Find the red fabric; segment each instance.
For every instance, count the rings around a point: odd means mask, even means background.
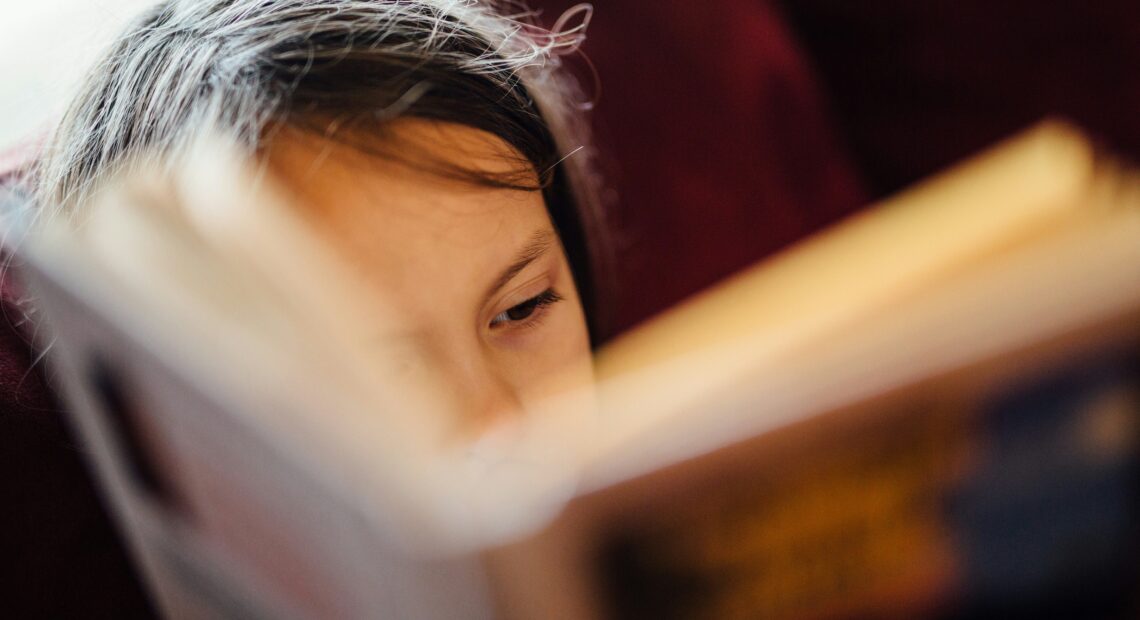
[[[84,464],[81,449],[45,385],[42,362],[35,364],[25,329],[32,324],[25,321],[20,292],[5,257],[0,257],[0,327],[0,505],[0,544],[4,557],[0,570],[1,607],[4,617],[78,618],[82,617],[133,618],[154,616]]]
[[[788,0],[782,4],[829,91],[830,100],[869,188],[878,196],[893,192],[1048,115],[1060,115],[1076,121],[1118,152],[1140,160],[1140,3],[1135,0],[1052,0],[1048,2],[994,2],[986,0],[872,0],[860,2],[836,2],[832,0]]]
[[[602,88],[594,116],[610,182],[618,194],[614,218],[620,238],[619,289],[616,300],[616,328],[625,328],[856,209],[863,201],[862,192],[840,145],[833,138],[824,104],[799,48],[771,3],[754,0],[727,0],[711,5],[690,0],[659,0],[650,4],[633,0],[606,0],[597,7],[583,50],[597,68]],[[574,2],[549,0],[539,3],[546,26]]]

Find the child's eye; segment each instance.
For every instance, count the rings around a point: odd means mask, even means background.
[[[547,289],[538,295],[518,304],[495,316],[490,323],[491,328],[496,328],[515,323],[521,323],[533,318],[535,314],[545,307],[562,300],[560,296],[551,289]]]

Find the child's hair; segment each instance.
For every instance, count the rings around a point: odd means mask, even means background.
[[[406,145],[384,151],[384,123],[398,117],[414,117],[462,124],[490,132],[514,148],[522,157],[517,174],[493,175],[441,165],[434,172],[490,186],[541,190],[554,225],[561,235],[595,338],[598,334],[598,277],[604,253],[599,186],[582,111],[587,105],[574,81],[560,68],[562,56],[580,46],[591,9],[587,4],[570,9],[550,31],[539,28],[520,5],[459,0],[164,0],[144,14],[113,46],[86,81],[59,124],[31,178],[40,215],[75,215],[103,181],[145,158],[150,165],[175,162],[205,129],[220,133],[252,157],[262,151],[283,126],[346,142],[384,157],[399,157]]]

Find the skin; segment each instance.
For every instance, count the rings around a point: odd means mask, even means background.
[[[520,155],[498,137],[466,126],[405,118],[390,125],[381,140],[401,158],[380,158],[348,145],[301,132],[284,131],[266,150],[266,160],[318,231],[338,247],[372,287],[386,298],[395,318],[377,326],[376,343],[392,352],[399,373],[431,377],[456,405],[456,426],[464,436],[476,436],[534,410],[546,398],[592,381],[589,343],[584,315],[564,251],[547,212],[541,192],[491,188],[433,173],[432,165],[442,162],[473,170],[507,174],[520,171]],[[524,169],[534,184],[534,172]]]

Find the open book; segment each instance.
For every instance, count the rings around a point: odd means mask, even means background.
[[[1136,608],[1140,416],[1140,180],[1064,124],[1046,123],[737,275],[621,338],[597,354],[597,385],[552,399],[511,433],[458,442],[431,387],[392,380],[383,353],[360,342],[362,330],[384,312],[382,299],[365,294],[335,253],[307,230],[271,179],[207,144],[174,175],[135,175],[106,190],[83,223],[41,226],[23,248],[50,337],[49,359],[128,540],[163,610],[174,616],[357,617],[810,617],[961,616],[1065,610],[1122,615]]]

